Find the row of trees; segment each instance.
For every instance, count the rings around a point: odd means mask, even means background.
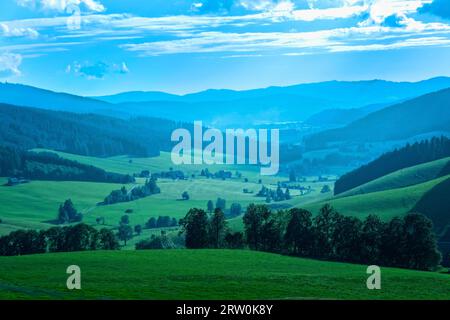
[[[363,221],[353,217],[343,216],[328,205],[322,207],[319,214],[313,218],[309,211],[295,208],[288,211],[288,220],[284,219],[286,215],[280,212],[272,213],[268,207],[263,205],[250,205],[243,219],[244,223],[246,240],[251,249],[319,259],[409,268],[423,270],[431,270],[436,268],[441,260],[441,256],[437,249],[436,239],[431,221],[422,214],[412,213],[407,215],[403,218],[395,218],[388,222],[382,222],[378,216],[370,215]]]
[[[58,227],[54,227],[47,230],[38,231],[34,230],[20,230],[12,232],[8,235],[0,237],[0,256],[8,256],[32,254],[51,252],[64,252],[94,250],[115,250],[119,249],[119,244],[116,236],[112,230],[104,228],[99,231],[92,227],[83,223],[72,226]]]
[[[176,218],[172,218],[169,216],[159,216],[157,219],[153,217],[148,220],[145,225],[146,228],[149,229],[161,228],[174,227],[178,226],[178,222]]]
[[[273,212],[265,205],[249,205],[243,218],[244,228],[244,233],[230,233],[227,228],[224,213],[218,208],[210,218],[204,210],[194,208],[189,211],[185,218],[180,221],[185,238],[186,248],[241,248],[245,245],[254,250],[311,258],[356,263],[373,264],[422,270],[432,270],[438,267],[441,260],[441,255],[437,249],[436,239],[431,221],[422,214],[412,213],[402,218],[395,218],[388,222],[384,222],[374,215],[369,216],[363,221],[353,217],[343,216],[328,205],[322,207],[319,214],[315,217],[307,210],[295,208],[288,211],[281,211]]]

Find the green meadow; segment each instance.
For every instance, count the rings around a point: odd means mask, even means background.
[[[244,250],[152,250],[150,251],[86,252],[51,254],[13,257],[0,257],[0,299],[198,299],[394,299],[450,299],[450,275],[446,274],[387,268],[382,268],[382,290],[368,290],[366,286],[367,275],[366,270],[367,266],[310,260]],[[81,269],[81,290],[69,291],[66,287],[67,274],[65,269],[70,265],[78,265]]]

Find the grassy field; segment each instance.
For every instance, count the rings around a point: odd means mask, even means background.
[[[305,205],[304,207],[316,214],[325,203],[331,204],[336,209],[343,214],[363,218],[371,214],[379,215],[383,219],[388,220],[395,216],[403,215],[412,210],[425,194],[441,183],[450,179],[450,175],[439,178],[412,186],[352,196],[331,198],[315,203]],[[447,201],[449,198],[441,198],[440,201]],[[438,202],[434,205],[438,206]],[[444,211],[442,214],[446,214]]]
[[[405,187],[425,182],[437,178],[442,169],[450,162],[450,157],[442,159],[402,169],[382,177],[369,182],[346,192],[339,194],[339,197],[351,196],[352,195],[363,194],[380,191]]]
[[[6,178],[0,178],[0,235],[6,234],[17,229],[40,229],[52,227],[52,221],[56,218],[59,205],[67,199],[71,198],[76,208],[84,214],[84,222],[95,225],[96,219],[101,217],[105,219],[105,226],[116,227],[120,219],[124,215],[126,210],[133,210],[129,215],[132,225],[143,224],[151,217],[168,216],[178,219],[184,217],[190,208],[196,207],[205,209],[209,199],[215,202],[218,197],[226,199],[228,209],[232,203],[239,203],[244,208],[251,203],[264,203],[265,199],[254,196],[261,188],[262,184],[274,189],[278,181],[286,181],[287,177],[281,176],[259,177],[259,169],[253,166],[215,166],[210,169],[212,173],[221,169],[240,172],[243,177],[224,180],[216,179],[208,179],[199,176],[200,170],[208,166],[188,166],[174,167],[189,174],[189,179],[176,181],[165,179],[159,179],[158,183],[162,193],[134,201],[105,206],[96,206],[113,190],[118,189],[122,186],[117,184],[65,181],[61,182],[47,181],[34,181],[30,183],[11,187],[5,187]],[[162,153],[160,157],[148,158],[131,158],[124,156],[109,158],[101,158],[87,157],[57,152],[60,156],[99,167],[112,172],[133,174],[147,169],[153,172],[168,171],[171,166],[170,154]],[[287,207],[310,202],[325,197],[320,191],[325,182],[316,182],[313,177],[304,184],[312,187],[312,191],[301,197],[299,191],[291,190],[291,200],[275,204]],[[186,190],[190,196],[190,201],[181,201],[181,195]],[[235,221],[229,224],[239,228],[239,221]],[[145,179],[138,179],[137,183],[143,183]],[[244,193],[242,189],[248,189],[251,193]],[[190,174],[196,175],[193,179]],[[127,188],[133,187],[129,184]]]
[[[386,268],[382,268],[382,290],[367,290],[366,285],[366,266],[317,261],[249,251],[227,250],[155,250],[153,251],[131,251],[67,253],[14,257],[0,257],[0,299],[198,299],[450,299],[450,275],[437,273]],[[81,269],[81,280],[82,290],[70,291],[66,289],[66,268],[70,265],[78,265]]]

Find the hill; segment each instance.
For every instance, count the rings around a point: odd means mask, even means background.
[[[409,144],[401,148],[384,154],[371,162],[341,176],[335,183],[335,194],[340,194],[363,184],[401,169],[443,158],[450,156],[450,139],[443,137],[437,138],[435,137],[430,140],[424,140],[411,145]]]
[[[361,119],[357,120],[342,128],[333,129],[317,133],[309,136],[305,138],[305,143],[308,149],[319,149],[324,148],[341,143],[342,144],[385,141],[390,140],[399,140],[408,138],[433,132],[443,132],[450,133],[450,88],[432,93],[397,104],[372,113]]]
[[[177,124],[171,121],[153,118],[141,118],[129,120],[123,120],[106,116],[91,114],[79,114],[10,105],[0,104],[0,140],[3,145],[28,149],[42,147],[70,152],[76,154],[100,156],[100,157],[126,154],[146,156],[158,155],[160,150],[171,150],[170,134]]]
[[[445,158],[414,166],[399,170],[392,173],[369,182],[355,188],[342,193],[338,196],[342,197],[381,191],[386,190],[400,188],[422,183],[450,173],[445,170],[450,165],[450,157]]]
[[[366,285],[367,276],[366,271],[367,266],[310,260],[252,251],[230,250],[152,250],[148,251],[104,251],[51,254],[11,257],[0,257],[0,267],[3,272],[0,275],[0,299],[226,299],[365,299],[369,300],[384,299],[450,299],[450,283],[446,274],[387,268],[383,268],[383,290],[367,290]],[[80,265],[82,272],[82,290],[68,291],[65,285],[67,278],[65,271],[68,265]]]

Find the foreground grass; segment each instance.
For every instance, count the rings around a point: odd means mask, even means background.
[[[436,273],[386,268],[382,268],[382,290],[367,290],[366,285],[366,266],[309,260],[259,252],[231,250],[155,250],[153,251],[138,251],[92,252],[50,254],[16,257],[0,257],[0,299],[450,299],[450,275]],[[66,267],[74,264],[80,266],[82,274],[82,290],[70,291],[66,289]]]

